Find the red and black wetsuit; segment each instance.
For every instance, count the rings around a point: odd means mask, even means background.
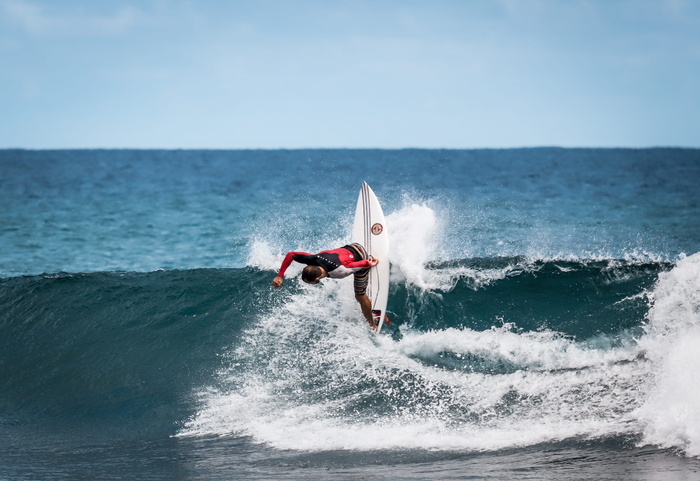
[[[317,266],[323,268],[331,278],[344,278],[352,274],[355,274],[355,291],[356,295],[363,295],[365,292],[369,270],[372,266],[369,260],[365,250],[360,244],[356,243],[332,250],[324,251],[317,254],[311,254],[304,252],[291,252],[287,253],[278,273],[278,277],[282,277],[293,260],[294,261],[312,266]]]

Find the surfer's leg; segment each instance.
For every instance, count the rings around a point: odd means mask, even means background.
[[[360,305],[363,314],[369,324],[371,328],[376,329],[377,327],[372,315],[372,309],[371,302],[366,293],[362,295],[356,295],[356,298]]]
[[[369,268],[358,271],[354,275],[354,288],[355,296],[360,305],[363,314],[367,321],[374,330],[377,327],[373,319],[372,312],[372,305],[370,300],[366,293],[368,282],[370,269]]]

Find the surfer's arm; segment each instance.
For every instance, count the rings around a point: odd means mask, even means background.
[[[275,288],[279,288],[283,283],[284,275],[287,269],[291,264],[293,260],[306,264],[305,260],[313,258],[313,255],[303,252],[288,252],[284,259],[276,277],[273,279],[272,283]]]
[[[313,256],[305,252],[288,252],[284,259],[276,277],[283,278],[285,273],[287,269],[290,265],[293,260],[303,263],[308,264],[304,261],[306,257],[312,258]]]
[[[367,268],[374,267],[379,261],[378,259],[374,258],[373,258],[369,260],[362,260],[349,263],[344,267],[346,267],[351,269],[360,268]]]

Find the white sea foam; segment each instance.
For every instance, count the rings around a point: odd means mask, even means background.
[[[698,374],[697,352],[700,345],[697,292],[700,259],[695,256],[683,260],[669,273],[663,275],[651,295],[655,303],[650,315],[649,329],[639,344],[630,338],[626,343],[581,343],[553,331],[521,332],[510,325],[481,332],[463,328],[418,332],[403,327],[401,340],[369,334],[353,296],[350,279],[311,287],[303,285],[294,297],[277,290],[282,302],[261,317],[226,358],[218,384],[200,393],[201,408],[179,433],[183,436],[216,435],[244,435],[275,448],[314,451],[342,449],[363,450],[409,448],[436,450],[493,450],[577,437],[643,434],[646,442],[681,448],[693,456],[698,452]],[[426,205],[410,204],[389,216],[387,223],[392,235],[394,277],[422,290],[449,289],[464,276],[487,282],[532,266],[512,266],[483,273],[459,267],[431,269],[429,263],[436,260],[441,219]],[[283,255],[262,241],[253,245],[253,256],[262,268],[276,269]],[[440,362],[442,355],[468,363],[478,358],[488,365],[508,365],[507,369],[456,368]]]
[[[448,213],[437,211],[426,203],[415,203],[408,201],[405,206],[387,216],[387,226],[389,230],[391,243],[392,282],[403,282],[407,285],[426,291],[448,291],[454,288],[459,279],[469,278],[474,288],[505,277],[522,266],[506,266],[501,268],[477,269],[465,266],[442,266],[438,268],[432,268],[431,263],[449,260],[460,260],[467,254],[459,250],[464,246],[454,245],[449,249],[445,249],[446,226],[449,222]]]
[[[647,334],[640,344],[647,351],[647,357],[655,364],[654,375],[650,380],[648,397],[637,413],[644,426],[644,442],[684,450],[689,456],[700,456],[700,253],[681,259],[671,271],[659,275],[659,281],[650,294],[653,305],[649,312]]]
[[[438,238],[438,219],[433,209],[423,204],[411,204],[387,216],[387,227],[390,233],[392,246],[391,253],[391,261],[395,267],[395,272],[399,273],[410,283],[422,287],[434,283],[435,279],[428,279],[429,273],[424,269],[427,263],[436,259],[436,249]]]
[[[608,348],[598,349],[582,345],[553,331],[533,332],[513,332],[511,324],[499,328],[495,327],[486,331],[476,331],[465,328],[461,329],[449,328],[441,330],[425,332],[409,332],[398,342],[391,347],[406,355],[429,358],[442,353],[451,353],[460,358],[467,355],[476,356],[496,362],[506,362],[521,369],[544,370],[577,369],[634,360],[639,352],[633,345],[628,344],[618,348]]]
[[[221,384],[201,393],[201,408],[179,435],[244,435],[275,448],[314,451],[342,449],[362,450],[408,448],[439,450],[492,450],[582,436],[596,436],[629,432],[628,413],[637,406],[638,389],[645,374],[643,361],[630,362],[635,351],[606,352],[581,346],[552,332],[521,334],[505,328],[484,332],[450,329],[425,333],[407,332],[399,342],[386,337],[375,338],[364,326],[349,286],[342,282],[330,282],[320,286],[305,288],[260,319],[229,357],[228,367],[221,372]],[[517,366],[514,371],[497,375],[474,371],[446,369],[422,358],[447,350],[464,355],[476,355],[494,359],[506,359]],[[361,406],[383,398],[381,413]]]
[[[276,271],[280,266],[283,256],[279,253],[274,252],[273,248],[270,242],[262,239],[255,239],[249,243],[249,251],[246,265],[263,269]]]

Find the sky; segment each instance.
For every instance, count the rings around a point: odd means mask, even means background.
[[[545,146],[580,147],[700,147],[700,0],[334,0],[0,0],[0,148],[203,148],[207,149],[346,148],[499,148]]]

